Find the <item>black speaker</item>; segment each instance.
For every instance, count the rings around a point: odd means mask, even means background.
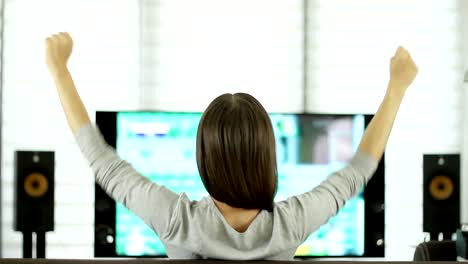
[[[94,245],[94,257],[117,257],[115,241],[116,219],[116,202],[95,182],[95,222]],[[96,125],[102,133],[107,143],[115,148],[117,136],[116,132],[117,120],[117,112],[96,112]]]
[[[115,222],[116,210],[115,201],[107,195],[103,189],[97,184],[95,184],[95,223],[94,246],[94,257],[116,257],[115,236]]]
[[[14,230],[25,232],[40,232],[53,231],[54,227],[54,152],[48,151],[16,151],[14,157],[15,166],[14,189]]]
[[[452,236],[460,226],[460,155],[456,154],[448,154],[446,155],[424,155],[423,160],[423,173],[424,177],[423,194],[423,231],[431,234],[431,240],[437,239],[441,232],[445,239],[451,239]]]
[[[364,207],[365,219],[371,219],[371,221],[366,221],[364,229],[365,231],[365,236],[364,251],[366,257],[385,257],[385,179],[385,153],[384,153],[373,176],[369,181],[367,185],[364,189],[364,195],[365,203]],[[365,117],[365,126],[367,127],[372,120],[373,116],[367,115]]]

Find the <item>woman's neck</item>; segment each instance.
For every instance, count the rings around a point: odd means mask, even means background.
[[[230,226],[238,232],[242,233],[246,231],[257,216],[261,210],[259,209],[246,209],[233,207],[225,203],[216,200],[216,199],[212,198],[219,211],[220,211]]]

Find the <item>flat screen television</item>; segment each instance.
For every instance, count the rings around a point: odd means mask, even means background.
[[[185,192],[191,200],[197,200],[204,196],[208,195],[200,179],[196,163],[196,135],[201,113],[189,112],[133,111],[109,112],[97,111],[96,122],[108,143],[115,148],[118,154],[133,165],[142,174],[159,184],[163,185],[176,192]],[[276,201],[311,190],[330,174],[346,165],[354,154],[363,135],[366,126],[372,117],[367,115],[291,114],[271,113],[270,117],[274,128],[276,143],[279,183]],[[382,159],[377,172],[361,193],[347,203],[336,216],[312,234],[296,251],[296,257],[384,257],[384,164]],[[138,218],[121,204],[117,204],[96,185],[95,198],[95,257],[166,257],[165,248],[155,233]]]

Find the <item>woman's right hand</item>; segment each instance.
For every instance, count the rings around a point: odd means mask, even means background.
[[[411,84],[415,78],[418,72],[418,68],[417,66],[411,57],[408,51],[401,47],[399,47],[394,55],[391,60],[390,65],[390,79],[389,90],[396,93],[400,95],[404,95],[405,91]]]
[[[367,154],[376,160],[380,160],[384,151],[398,111],[406,90],[411,84],[417,75],[418,69],[415,63],[408,52],[400,46],[391,60],[390,67],[390,79],[386,94],[378,110],[367,127],[367,128],[359,146],[359,151]]]

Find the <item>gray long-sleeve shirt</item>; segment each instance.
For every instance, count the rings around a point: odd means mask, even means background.
[[[272,212],[262,210],[244,233],[239,233],[228,224],[209,196],[199,201],[190,201],[185,194],[178,194],[151,181],[139,173],[128,163],[120,158],[112,147],[107,144],[98,130],[89,124],[77,130],[76,137],[79,147],[95,173],[96,180],[113,199],[124,204],[127,208],[139,217],[158,234],[165,246],[169,257],[181,259],[204,258],[239,260],[268,259],[275,260],[285,260],[292,259],[297,248],[313,232],[335,215],[345,202],[357,194],[375,172],[378,162],[364,153],[357,153],[346,167],[330,176],[318,186],[301,195],[291,197],[287,200],[276,203]]]

